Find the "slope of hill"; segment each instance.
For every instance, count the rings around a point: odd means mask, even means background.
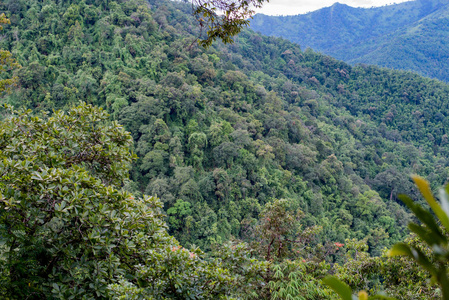
[[[137,196],[143,193],[158,196],[162,200],[169,232],[185,247],[196,245],[207,251],[207,256],[197,249],[187,251],[168,235],[156,200],[136,207],[146,218],[125,209],[122,216],[129,225],[127,232],[153,250],[150,255],[136,256],[127,250],[141,246],[116,239],[121,248],[109,247],[101,232],[107,227],[122,231],[94,191],[87,193],[85,184],[76,185],[82,195],[98,200],[99,209],[86,215],[98,224],[90,238],[107,250],[98,254],[93,262],[80,259],[96,272],[84,272],[70,262],[64,270],[72,281],[67,281],[56,267],[59,251],[48,250],[52,241],[42,239],[38,231],[10,230],[9,209],[0,211],[0,230],[12,236],[9,253],[17,252],[16,236],[24,242],[16,262],[22,267],[20,285],[16,285],[17,272],[10,268],[11,260],[4,259],[5,243],[0,245],[0,278],[9,278],[8,284],[24,295],[36,289],[35,300],[54,293],[55,298],[83,298],[88,292],[78,287],[87,285],[92,292],[98,288],[107,299],[106,285],[120,298],[193,298],[218,299],[217,293],[240,299],[276,299],[307,295],[308,299],[332,299],[332,294],[322,288],[321,279],[331,267],[349,281],[353,279],[358,288],[397,289],[414,299],[418,290],[427,295],[437,293],[426,274],[402,262],[370,257],[366,251],[377,256],[385,248],[407,236],[406,226],[410,216],[396,198],[400,192],[417,197],[408,174],[417,173],[427,177],[434,187],[439,187],[449,179],[449,121],[448,84],[409,73],[364,66],[353,66],[310,50],[302,51],[299,46],[280,38],[266,37],[248,30],[239,35],[233,45],[216,44],[207,50],[190,45],[199,33],[190,13],[191,7],[179,2],[160,0],[70,0],[11,0],[0,3],[0,11],[5,11],[13,24],[6,26],[0,47],[11,51],[24,68],[17,71],[20,86],[11,94],[3,95],[1,101],[33,109],[35,114],[60,108],[65,109],[81,101],[103,107],[131,133],[138,159],[124,188]],[[10,157],[20,160],[19,152],[45,148],[20,123],[8,124],[8,131],[30,139],[28,145],[16,139],[19,149],[10,152],[7,138],[3,139]],[[47,201],[46,197],[28,193],[26,179],[8,185],[8,194]],[[136,270],[136,276],[123,275],[122,266],[113,259],[110,251],[117,251],[131,262],[125,269]],[[106,145],[105,140],[87,125],[82,128],[96,143]],[[50,211],[48,231],[59,235],[58,221]],[[83,243],[78,244],[71,258],[83,257]],[[129,194],[112,192],[122,195],[123,205],[134,205]],[[101,264],[114,266],[118,271],[113,274],[98,268]],[[27,234],[34,235],[39,245],[38,249],[28,243]],[[25,205],[16,217],[28,224]],[[51,186],[52,193],[72,194],[70,188],[58,190]],[[133,217],[146,230],[134,232]],[[13,164],[28,176],[26,163]],[[97,169],[107,173],[109,169],[91,159]],[[50,134],[59,135],[57,128],[44,126]],[[40,191],[37,177],[33,176],[36,190]],[[93,284],[99,272],[103,281]],[[0,294],[11,292],[1,285]],[[95,153],[103,147],[93,147],[88,150]],[[105,190],[107,202],[115,202]],[[77,130],[66,129],[77,137]],[[335,262],[348,264],[339,268]],[[42,125],[38,118],[29,118]],[[17,194],[17,184],[23,187]]]
[[[267,35],[282,37],[299,44],[304,48],[309,47],[350,63],[363,63],[398,69],[414,71],[422,75],[446,81],[449,80],[447,57],[449,46],[445,42],[448,37],[447,25],[449,21],[448,2],[439,0],[417,0],[394,5],[367,9],[351,7],[337,3],[330,7],[306,14],[294,16],[275,17],[257,14],[251,24],[252,29]]]
[[[105,107],[133,136],[139,158],[127,188],[135,193],[157,195],[163,200],[171,232],[185,245],[199,245],[204,249],[233,237],[245,238],[249,224],[256,224],[263,205],[277,198],[288,199],[292,209],[301,209],[305,214],[303,224],[323,226],[319,241],[342,241],[346,238],[367,239],[373,253],[404,237],[408,216],[396,200],[397,193],[414,193],[408,175],[417,172],[428,177],[435,186],[441,186],[448,177],[448,139],[446,133],[449,109],[445,100],[449,90],[447,85],[407,73],[383,70],[373,67],[353,67],[324,55],[305,50],[283,39],[266,37],[247,31],[238,37],[234,45],[226,46],[218,44],[208,50],[189,47],[198,32],[189,13],[191,8],[181,3],[158,1],[120,1],[107,3],[99,0],[62,2],[54,1],[21,0],[2,3],[0,7],[12,19],[0,46],[11,50],[23,67],[18,73],[20,88],[3,100],[18,106],[23,105],[39,111],[67,107],[81,100]]]

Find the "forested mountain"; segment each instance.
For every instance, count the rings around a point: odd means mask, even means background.
[[[253,251],[271,245],[263,231],[271,228],[280,215],[289,216],[280,226],[285,234],[304,235],[302,241],[308,246],[297,250],[290,244],[277,244],[278,253],[262,255],[266,260],[304,257],[304,250],[311,251],[306,258],[317,262],[310,274],[321,274],[325,272],[317,256],[328,262],[345,262],[345,252],[336,250],[349,238],[363,241],[352,245],[365,254],[380,255],[383,248],[408,236],[406,225],[411,217],[397,199],[399,192],[417,196],[409,177],[413,172],[428,177],[434,187],[443,185],[449,176],[448,143],[449,85],[406,72],[394,71],[364,65],[354,67],[325,55],[308,50],[304,51],[297,45],[280,38],[266,37],[248,30],[239,35],[232,45],[215,44],[207,50],[192,44],[199,32],[191,16],[191,7],[180,2],[131,0],[114,1],[98,0],[8,0],[0,3],[0,8],[12,22],[6,25],[0,47],[10,51],[23,67],[17,71],[19,85],[11,94],[3,95],[2,102],[31,109],[38,115],[56,109],[67,109],[82,101],[102,107],[131,134],[138,158],[124,187],[136,196],[144,194],[157,196],[162,200],[170,233],[185,247],[198,246],[211,252],[226,241],[238,239],[255,244]],[[287,265],[279,275],[277,289],[288,282],[286,274],[299,266]],[[261,282],[261,292],[271,293],[271,286]],[[326,298],[327,294],[313,295],[310,299]],[[244,251],[236,246],[228,251]]]
[[[425,76],[445,81],[449,80],[447,60],[448,47],[446,43],[449,37],[447,27],[449,16],[449,2],[442,0],[416,0],[393,5],[373,8],[356,8],[337,3],[330,7],[325,8],[306,14],[294,16],[268,16],[259,14],[255,16],[251,23],[252,29],[271,36],[283,37],[298,44],[304,49],[308,47],[352,64],[357,63],[373,64],[384,67],[396,69],[409,70]]]
[[[206,51],[195,47],[188,49],[195,36],[195,24],[185,25],[190,19],[188,6],[167,2],[146,4],[133,1],[117,2],[41,2],[28,0],[5,2],[1,8],[9,13],[12,24],[2,42],[3,47],[9,49],[23,66],[18,73],[20,87],[4,100],[14,105],[43,110],[66,107],[81,100],[105,107],[132,134],[139,159],[133,171],[131,190],[161,197],[168,215],[172,233],[185,245],[195,244],[207,249],[211,244],[242,236],[246,224],[255,221],[263,205],[274,198],[285,198],[305,213],[304,224],[323,226],[322,238],[343,242],[347,237],[368,238],[372,249],[380,249],[404,237],[407,216],[395,200],[398,193],[411,193],[410,173],[427,174],[435,186],[443,185],[447,177],[447,139],[448,86],[410,74],[377,69],[373,67],[354,67],[310,51],[303,52],[299,47],[280,39],[265,37],[249,32],[240,35],[230,47],[218,45]]]

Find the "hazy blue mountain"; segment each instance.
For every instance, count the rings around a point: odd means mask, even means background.
[[[417,0],[394,5],[367,9],[361,8],[354,8],[340,3],[306,14],[294,16],[269,16],[258,14],[251,23],[251,28],[267,35],[283,37],[301,45],[303,49],[310,47],[314,49],[351,63],[359,63],[374,64],[390,68],[410,70],[426,76],[448,81],[449,77],[448,69],[449,65],[448,57],[449,49],[448,37],[449,15],[449,1],[437,0]]]

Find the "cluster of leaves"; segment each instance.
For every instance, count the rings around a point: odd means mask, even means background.
[[[441,293],[443,299],[449,299],[449,284],[448,271],[449,251],[447,234],[449,229],[449,185],[444,189],[440,190],[440,196],[441,206],[433,196],[428,182],[419,177],[413,177],[414,181],[419,188],[422,195],[432,210],[436,217],[430,212],[424,209],[421,205],[414,203],[413,200],[406,196],[400,198],[410,209],[422,224],[410,223],[408,228],[418,236],[421,241],[431,250],[431,253],[426,253],[417,247],[412,247],[403,243],[396,244],[390,251],[390,255],[394,256],[399,255],[407,256],[414,260],[432,276],[432,279],[440,285]]]
[[[232,288],[233,280],[228,271],[222,269],[218,264],[204,260],[200,249],[187,250],[181,247],[175,239],[168,235],[161,210],[161,203],[154,197],[135,198],[121,188],[127,176],[133,155],[130,151],[133,139],[115,122],[108,124],[104,121],[107,115],[104,111],[85,104],[73,108],[66,114],[60,111],[56,112],[51,116],[35,117],[28,111],[14,111],[7,107],[3,112],[3,120],[0,125],[0,173],[2,177],[0,188],[0,276],[2,280],[1,297],[7,299],[41,299],[45,298],[72,299],[98,299],[132,297],[125,299],[196,298],[216,299]]]
[[[225,43],[232,43],[232,37],[238,34],[242,29],[244,27],[249,25],[249,18],[253,16],[255,12],[254,9],[261,8],[264,2],[269,2],[265,0],[193,0],[192,2],[194,6],[194,14],[199,22],[201,28],[206,27],[207,29],[207,37],[200,41],[199,44],[206,47],[211,46],[214,41],[219,39]]]
[[[16,76],[9,78],[3,78],[5,74],[11,73],[12,70],[20,68],[20,66],[9,51],[1,49],[0,50],[0,93],[7,92],[11,91],[11,87],[15,86],[19,78]],[[3,30],[3,26],[1,24],[10,24],[10,20],[6,18],[5,13],[0,14],[0,30]]]
[[[379,294],[393,296],[399,299],[413,299],[418,297],[421,299],[440,299],[441,294],[435,283],[430,280],[431,276],[416,263],[405,257],[391,257],[386,248],[383,252],[381,256],[373,257],[367,252],[368,248],[365,241],[347,240],[343,249],[344,253],[344,258],[341,263],[335,264],[332,271],[333,275],[341,281],[348,285],[352,290],[359,291],[366,291],[370,294]],[[405,243],[411,247],[416,247],[430,254],[428,249],[415,235],[405,239]]]
[[[259,222],[247,230],[253,235],[252,243],[246,243],[236,240],[226,243],[222,246],[216,246],[210,254],[218,260],[236,277],[239,284],[235,286],[235,297],[246,299],[287,299],[291,297],[295,299],[330,299],[334,296],[331,290],[322,284],[321,280],[331,268],[327,261],[329,254],[333,254],[339,249],[328,245],[320,245],[316,247],[311,247],[309,242],[315,238],[318,228],[304,228],[299,231],[301,212],[292,209],[291,204],[285,200],[275,200],[266,205],[261,213]],[[325,254],[321,250],[325,247],[330,248]]]

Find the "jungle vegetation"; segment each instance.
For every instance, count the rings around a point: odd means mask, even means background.
[[[18,84],[2,95],[3,107],[0,128],[0,193],[0,281],[0,295],[8,299],[252,299],[332,299],[338,296],[321,281],[328,274],[333,274],[357,290],[364,289],[373,293],[382,292],[402,299],[439,298],[441,294],[430,274],[408,259],[388,256],[386,250],[402,240],[414,247],[428,247],[405,227],[414,219],[398,197],[404,193],[425,205],[409,176],[414,172],[426,177],[432,188],[444,186],[448,177],[448,84],[409,73],[363,65],[355,67],[279,38],[267,37],[245,29],[231,44],[215,43],[206,49],[192,43],[202,34],[188,4],[161,0],[69,0],[7,0],[0,3],[0,10],[10,22],[4,23],[0,48],[10,52],[19,65],[0,74],[6,79],[15,78]]]

